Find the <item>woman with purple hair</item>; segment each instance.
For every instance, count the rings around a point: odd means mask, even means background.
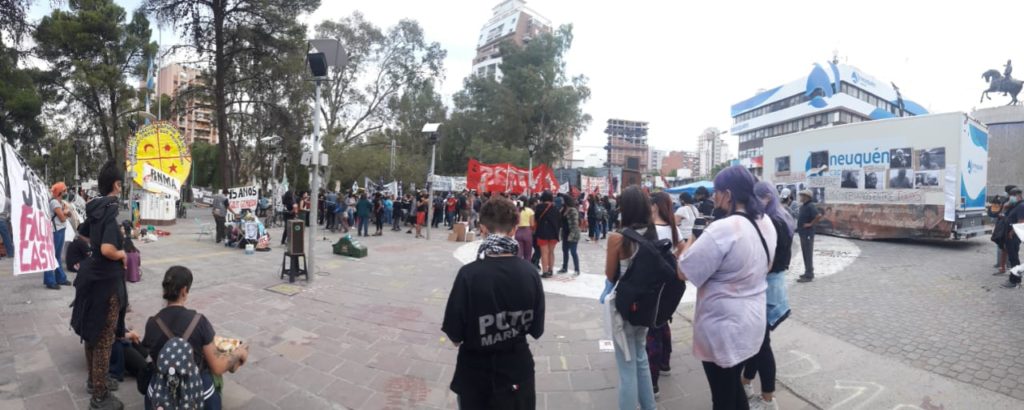
[[[748,409],[749,404],[741,383],[742,363],[759,352],[765,335],[767,275],[775,252],[777,237],[772,221],[765,213],[765,206],[754,193],[755,178],[742,166],[732,166],[720,172],[714,180],[714,205],[726,216],[709,225],[695,242],[691,242],[679,260],[680,277],[698,287],[693,326],[693,353],[702,363],[710,386],[714,409]]]
[[[770,344],[770,332],[789,316],[790,312],[785,286],[785,275],[790,263],[793,238],[796,223],[786,209],[781,206],[775,188],[772,184],[763,181],[755,184],[753,193],[764,205],[766,214],[771,220],[777,234],[775,257],[767,275],[766,303],[767,328],[759,353],[744,362],[744,369],[741,381],[751,409],[779,409],[774,399],[776,363]],[[751,381],[760,372],[761,395],[754,393]]]

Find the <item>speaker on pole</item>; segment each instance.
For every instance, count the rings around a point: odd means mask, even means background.
[[[303,220],[293,220],[287,221],[289,235],[288,242],[288,253],[294,255],[299,255],[304,254],[305,245],[305,224]]]

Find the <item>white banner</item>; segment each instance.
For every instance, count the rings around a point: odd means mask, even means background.
[[[169,195],[175,199],[180,198],[180,186],[177,179],[152,166],[148,163],[145,163],[143,169],[143,183],[142,188],[149,192]]]
[[[609,192],[608,187],[608,181],[606,177],[597,177],[581,176],[581,180],[582,190],[588,194],[594,193],[596,189],[601,195],[608,195]]]
[[[30,168],[24,166],[20,158],[10,145],[4,144],[7,168],[10,184],[12,237],[15,243],[14,274],[18,275],[53,270],[57,267],[53,237],[53,226],[50,220],[49,204],[50,196],[48,190]]]
[[[431,189],[436,192],[441,191],[460,192],[466,189],[467,183],[466,177],[457,177],[434,175],[432,180]]]
[[[252,211],[256,211],[258,203],[259,191],[258,186],[244,186],[246,187],[229,188],[227,196],[231,212],[236,213],[240,213],[242,209],[248,209]]]

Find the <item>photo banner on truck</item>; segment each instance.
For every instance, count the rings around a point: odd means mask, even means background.
[[[241,212],[242,209],[247,209],[254,211],[257,209],[259,190],[258,186],[244,186],[246,187],[229,188],[227,197],[229,202],[229,206],[232,212],[237,213]]]
[[[467,174],[467,186],[480,192],[492,192],[496,193],[509,191],[515,194],[526,193],[530,180],[531,171],[533,175],[533,186],[530,192],[542,192],[546,190],[554,192],[559,189],[559,184],[550,168],[543,164],[535,167],[532,171],[514,166],[508,163],[494,164],[483,164],[474,159],[469,159]]]
[[[11,205],[10,221],[15,245],[14,264],[14,275],[19,275],[52,270],[58,267],[53,236],[53,227],[50,217],[49,204],[51,196],[49,190],[32,170],[24,164],[21,158],[9,144],[3,144],[7,175],[9,176]]]

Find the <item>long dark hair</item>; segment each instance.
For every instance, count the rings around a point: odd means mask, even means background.
[[[622,227],[626,228],[639,229],[645,228],[651,226],[651,203],[647,195],[638,186],[630,186],[624,190],[620,198],[619,202]]]
[[[674,215],[672,212],[672,201],[670,196],[664,192],[658,192],[651,195],[652,205],[657,208],[657,213],[660,218],[668,223],[671,228],[672,243],[676,245],[679,241],[678,230],[674,222]]]

